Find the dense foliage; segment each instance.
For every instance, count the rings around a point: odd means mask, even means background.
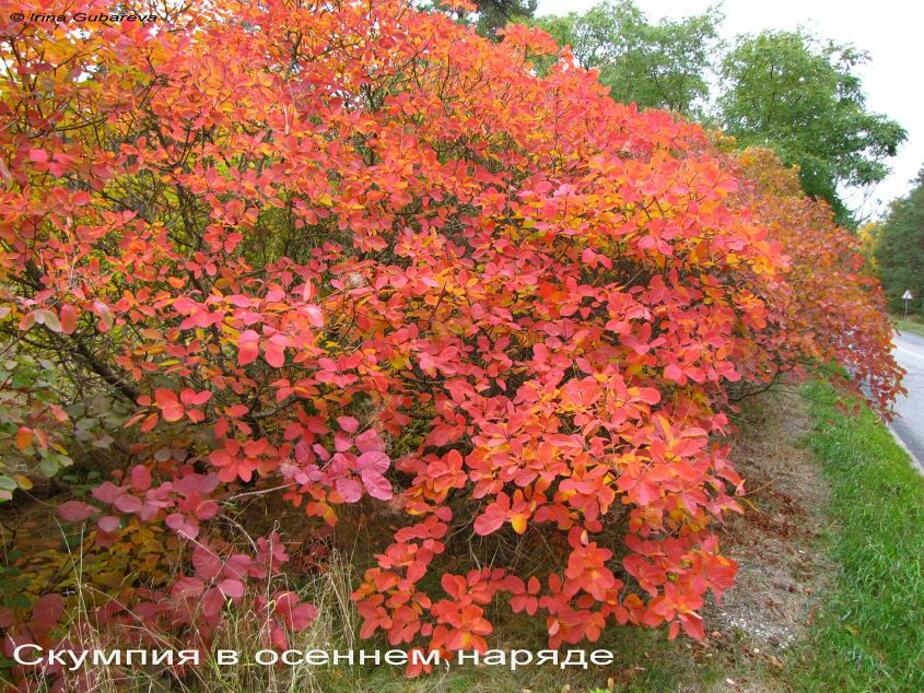
[[[479,34],[493,38],[497,37],[498,31],[512,21],[523,20],[532,17],[539,0],[475,0],[473,4],[477,10],[475,26]]]
[[[850,214],[840,197],[840,186],[863,187],[883,180],[889,172],[884,160],[895,155],[898,145],[906,139],[906,132],[897,122],[869,110],[857,71],[868,57],[852,46],[818,42],[802,31],[790,32],[766,32],[753,36],[741,37],[721,64],[722,90],[719,101],[724,128],[743,143],[773,147],[785,164],[798,164],[803,188],[811,195],[831,203],[841,223],[851,223]]]
[[[268,643],[284,648],[288,633],[307,627],[316,612],[301,596],[277,586],[294,537],[271,533],[240,546],[227,537],[237,499],[254,493],[302,508],[319,534],[352,507],[384,528],[398,522],[353,594],[367,638],[380,632],[390,643],[451,650],[483,648],[504,607],[544,617],[552,646],[595,639],[612,623],[667,627],[701,638],[703,599],[731,587],[736,570],[711,527],[745,489],[720,441],[737,398],[835,360],[885,408],[898,387],[880,290],[861,273],[854,242],[765,150],[732,155],[691,124],[663,112],[622,106],[567,54],[540,77],[530,60],[558,51],[546,33],[513,24],[496,45],[438,13],[417,12],[402,1],[312,4],[268,0],[266,8],[225,0],[196,4],[151,26],[12,23],[0,12],[0,56],[11,66],[1,99],[0,293],[7,359],[49,359],[66,383],[49,390],[36,377],[16,380],[17,405],[3,414],[4,465],[29,474],[78,429],[114,436],[121,462],[110,479],[58,508],[63,521],[87,524],[86,560],[109,546],[134,556],[166,532],[172,570],[155,578],[156,552],[146,551],[129,579],[112,582],[119,599],[90,606],[84,623],[149,646],[165,631],[206,649],[234,608],[260,614]],[[1,614],[8,638],[51,637],[65,605],[51,578],[38,605]],[[107,397],[110,420],[72,408],[92,396]]]
[[[893,203],[886,218],[877,227],[873,250],[877,268],[891,305],[896,310],[901,311],[905,308],[902,296],[909,290],[914,298],[908,309],[924,312],[921,302],[924,298],[924,169],[919,174],[912,191]]]
[[[572,12],[564,16],[546,16],[538,19],[537,24],[551,35],[562,46],[569,45],[580,67],[599,69],[601,82],[610,88],[613,98],[624,103],[634,102],[641,108],[659,108],[672,110],[685,115],[702,115],[709,96],[709,75],[714,54],[718,45],[718,26],[722,18],[714,7],[704,13],[676,20],[664,19],[657,23],[651,22],[632,0],[605,0],[582,13]]]
[[[801,31],[740,35],[728,50],[718,36],[723,14],[713,6],[701,14],[675,19],[650,20],[632,0],[603,0],[583,13],[539,17],[535,23],[551,34],[561,46],[570,46],[579,66],[599,69],[599,78],[618,102],[638,104],[639,108],[664,108],[708,124],[719,124],[737,138],[739,145],[771,147],[786,165],[798,165],[803,189],[812,196],[829,202],[841,223],[852,227],[856,220],[841,198],[845,188],[861,189],[882,180],[888,173],[887,162],[907,136],[897,122],[869,110],[859,73],[868,56],[852,46],[814,38]],[[710,83],[716,84],[715,99],[710,96]]]

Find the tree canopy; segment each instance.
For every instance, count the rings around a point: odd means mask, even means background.
[[[521,21],[532,17],[539,0],[477,0],[474,2],[478,11],[478,17],[476,23],[477,30],[482,36],[495,37],[498,30],[512,21]]]
[[[843,188],[863,188],[881,180],[889,173],[886,161],[906,138],[905,130],[891,118],[869,111],[858,71],[868,56],[852,46],[817,40],[801,31],[773,31],[740,38],[725,55],[718,31],[723,15],[714,7],[699,15],[651,22],[632,0],[606,0],[582,13],[541,17],[534,22],[550,33],[560,46],[570,45],[575,60],[581,67],[599,69],[599,78],[617,101],[637,104],[641,109],[658,108],[675,111],[709,125],[717,125],[736,137],[742,148],[754,145],[771,147],[786,165],[798,165],[804,191],[831,204],[839,222],[853,227],[856,221],[842,199]],[[713,75],[718,78],[715,99],[709,90]]]
[[[786,164],[798,164],[801,182],[806,192],[831,204],[841,222],[851,224],[853,220],[840,195],[841,186],[863,187],[882,180],[889,172],[884,160],[896,154],[897,147],[907,137],[904,129],[891,118],[869,111],[857,69],[868,56],[852,46],[832,42],[820,43],[803,32],[767,31],[754,36],[742,36],[722,61],[720,70],[722,82],[718,105],[725,130],[739,139],[742,145],[763,145],[772,147]]]
[[[550,33],[560,45],[570,45],[578,64],[585,68],[599,68],[601,82],[610,88],[613,98],[622,103],[634,102],[641,108],[661,108],[689,115],[700,115],[708,97],[708,75],[711,57],[718,43],[717,27],[722,18],[718,10],[711,8],[704,13],[676,20],[665,19],[653,24],[631,0],[606,0],[582,14],[572,12],[565,16],[546,16],[537,20],[537,24]]]
[[[538,0],[431,0],[420,4],[421,9],[432,9],[446,13],[459,19],[465,24],[472,26],[481,36],[494,40],[499,39],[499,31],[511,22],[530,21],[538,4]]]
[[[901,298],[905,291],[910,290],[915,298],[915,307],[920,306],[924,296],[924,167],[918,174],[913,190],[907,195],[893,202],[886,218],[879,226],[875,251],[875,257],[883,284],[893,308],[900,309],[905,306]]]

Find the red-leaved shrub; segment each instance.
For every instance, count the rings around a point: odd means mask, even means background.
[[[667,627],[701,638],[703,598],[731,587],[737,564],[720,552],[713,526],[744,488],[720,442],[738,397],[836,362],[884,408],[899,385],[879,288],[863,274],[852,240],[767,152],[727,153],[696,126],[663,112],[620,105],[564,52],[547,71],[532,60],[559,51],[545,33],[515,25],[494,45],[441,14],[416,11],[405,2],[201,2],[152,23],[69,24],[11,23],[6,0],[0,14],[0,54],[9,74],[0,98],[0,287],[6,329],[28,349],[53,353],[78,385],[109,391],[114,407],[127,408],[129,473],[60,508],[66,521],[94,520],[96,543],[112,541],[127,521],[162,524],[196,546],[171,590],[138,590],[107,623],[138,617],[155,628],[185,632],[195,609],[205,610],[204,647],[227,601],[244,603],[286,559],[283,536],[266,538],[252,555],[228,553],[216,525],[235,493],[263,490],[301,508],[320,526],[336,523],[341,505],[360,503],[365,514],[401,511],[406,519],[354,590],[364,638],[382,631],[391,644],[449,650],[485,648],[501,606],[545,618],[551,647],[596,639],[612,623]],[[273,644],[310,622],[314,608],[288,593],[272,601],[280,620]],[[549,546],[557,561],[525,563],[517,546]],[[42,11],[42,1],[16,0],[15,11]]]

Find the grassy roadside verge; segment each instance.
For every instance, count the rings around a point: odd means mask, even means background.
[[[830,539],[832,555],[840,567],[834,579],[834,589],[800,653],[794,674],[800,690],[924,690],[924,479],[913,469],[907,457],[878,418],[864,406],[859,413],[846,413],[837,408],[838,396],[828,384],[816,383],[804,389],[815,425],[808,442],[821,461],[832,491],[829,512],[834,523]]]
[[[924,336],[924,321],[920,318],[912,316],[914,317],[905,318],[897,317],[894,319],[895,327],[899,332],[908,332],[919,335]]]

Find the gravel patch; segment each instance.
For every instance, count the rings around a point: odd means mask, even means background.
[[[825,530],[824,508],[829,492],[818,462],[802,442],[809,431],[810,422],[805,401],[792,389],[765,396],[745,407],[741,431],[733,439],[732,457],[739,472],[746,480],[745,514],[728,519],[721,535],[724,553],[738,560],[739,570],[735,587],[725,594],[721,604],[710,604],[703,616],[714,640],[727,645],[736,644],[775,663],[785,650],[796,642],[813,620],[817,600],[824,592],[826,579],[833,566],[825,555],[820,539]]]

